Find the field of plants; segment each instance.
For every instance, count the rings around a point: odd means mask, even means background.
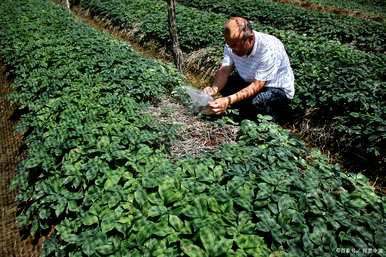
[[[386,167],[385,150],[382,146],[386,144],[386,111],[384,107],[384,93],[386,89],[385,75],[386,71],[386,55],[377,53],[368,53],[348,47],[335,41],[330,41],[322,37],[300,35],[292,31],[279,29],[255,23],[256,30],[273,34],[282,40],[290,56],[291,64],[295,73],[295,83],[296,93],[292,106],[295,112],[305,113],[312,109],[314,126],[323,128],[320,133],[326,134],[325,144],[329,144],[338,149],[343,154],[354,156],[358,163],[365,163],[371,174],[382,174]],[[151,41],[164,48],[170,45],[167,28],[166,3],[162,1],[147,0],[139,1],[122,0],[104,1],[80,1],[81,6],[90,10],[92,16],[103,19],[108,18],[112,24],[130,32],[139,43],[144,44]],[[228,16],[179,5],[177,9],[178,25],[181,48],[188,55],[200,57],[194,60],[197,69],[206,71],[216,69],[222,57],[222,46],[223,42],[221,29]],[[237,8],[231,1],[215,1],[222,4],[210,4],[211,0],[189,1],[185,3],[191,5],[195,3],[205,10],[222,8],[223,12]],[[244,10],[239,13],[247,15]]]
[[[265,25],[276,27],[285,30],[291,30],[304,35],[322,37],[326,39],[335,40],[365,51],[376,51],[385,52],[386,23],[360,19],[351,17],[328,13],[322,13],[317,11],[304,9],[300,7],[263,0],[245,0],[241,1],[233,0],[180,0],[181,3],[204,10],[234,16],[242,16]]]
[[[121,256],[209,256],[345,256],[340,249],[354,249],[350,256],[367,256],[370,248],[375,256],[382,256],[386,250],[385,197],[376,194],[365,175],[347,173],[317,150],[306,147],[302,141],[265,117],[259,116],[257,122],[245,120],[239,124],[240,129],[235,143],[219,145],[218,149],[176,159],[170,155],[170,146],[179,136],[175,124],[156,119],[146,111],[167,96],[174,95],[186,83],[172,66],[142,57],[124,42],[90,28],[59,5],[43,0],[0,1],[0,55],[6,65],[13,92],[9,98],[19,106],[18,113],[22,115],[17,129],[25,138],[25,159],[19,164],[13,184],[20,191],[17,199],[20,203],[19,225],[37,237],[54,230],[44,245],[42,257]],[[381,144],[385,139],[385,112],[381,93],[385,88],[385,57],[379,53],[366,53],[322,38],[299,35],[293,32],[262,25],[259,29],[278,35],[288,47],[298,78],[294,109],[316,108],[325,117],[333,118],[330,125],[339,125],[335,132],[350,149],[362,148],[382,164]],[[115,25],[132,30],[139,43],[151,40],[161,47],[168,45],[165,2],[152,0],[134,1],[109,1],[81,1],[82,5],[98,15],[108,16]],[[222,50],[221,27],[227,16],[178,5],[179,28],[182,47],[187,55],[207,46],[205,54],[214,56],[200,68],[216,64]],[[216,126],[223,126],[227,117],[213,121],[203,120]]]

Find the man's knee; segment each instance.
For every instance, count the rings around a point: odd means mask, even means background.
[[[290,101],[286,96],[284,91],[282,89],[274,88],[270,88],[266,87],[263,92],[262,92],[258,94],[252,99],[252,103],[254,107],[258,113],[263,114],[270,115],[275,118],[279,118],[276,116],[279,116],[283,109],[284,109],[288,108],[288,105]]]
[[[256,107],[261,106],[276,106],[288,104],[289,100],[286,96],[284,90],[277,88],[273,88],[266,87],[263,91],[257,94],[252,100],[252,104],[256,106]]]

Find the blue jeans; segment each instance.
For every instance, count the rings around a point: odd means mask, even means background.
[[[284,90],[279,88],[268,87],[264,87],[259,93],[254,96],[250,98],[234,104],[232,107],[239,109],[241,115],[247,118],[255,118],[257,114],[271,115],[276,121],[278,119],[282,110],[288,109],[288,105],[290,101],[286,96]],[[224,97],[231,95],[250,85],[250,83],[246,82],[237,74],[232,74],[228,79],[227,83],[224,87],[220,92]]]

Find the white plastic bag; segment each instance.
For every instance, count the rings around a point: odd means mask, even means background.
[[[213,97],[205,93],[198,89],[192,87],[186,86],[184,86],[185,89],[188,95],[190,96],[192,104],[193,110],[197,111],[201,111],[207,108],[204,107],[207,107],[209,102],[213,101]]]

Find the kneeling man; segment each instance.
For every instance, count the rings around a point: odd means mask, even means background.
[[[213,85],[210,87],[206,87],[203,91],[212,96],[218,93],[224,96],[209,103],[209,111],[214,114],[222,114],[232,105],[236,108],[240,109],[240,112],[250,113],[250,112],[266,114],[276,117],[277,110],[281,108],[287,108],[290,101],[294,95],[294,77],[288,56],[281,41],[274,36],[254,31],[248,21],[240,17],[233,17],[224,24],[224,36],[225,40],[224,55],[221,67],[216,73]],[[238,71],[232,74],[234,68]]]

